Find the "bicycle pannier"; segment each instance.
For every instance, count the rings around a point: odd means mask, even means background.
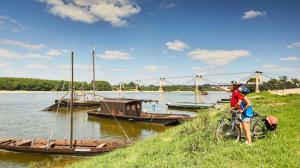
[[[278,118],[273,116],[267,116],[265,120],[265,124],[267,128],[267,129],[272,131],[276,129],[278,124]]]

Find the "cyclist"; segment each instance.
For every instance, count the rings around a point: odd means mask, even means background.
[[[240,105],[243,99],[243,98],[240,91],[239,92],[239,88],[242,84],[241,82],[237,81],[232,81],[231,84],[232,82],[232,86],[231,93],[232,91],[231,100],[231,110],[240,109]]]
[[[251,119],[253,116],[253,112],[251,103],[249,99],[246,95],[249,93],[250,93],[250,89],[244,86],[240,86],[239,89],[239,91],[242,97],[242,102],[241,102],[239,111],[242,115],[241,114],[242,126],[245,132],[246,140],[245,144],[250,145],[252,144],[251,134],[250,129],[250,125]]]

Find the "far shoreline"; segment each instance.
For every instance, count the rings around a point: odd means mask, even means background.
[[[20,90],[0,90],[0,94],[25,94],[38,93],[36,94],[43,93],[64,93],[69,91],[36,91]],[[118,93],[171,93],[193,93],[193,91],[168,91],[164,92],[156,91],[95,91],[97,92]],[[207,92],[212,92],[216,93],[221,92],[225,92],[223,91],[209,91]],[[87,92],[91,93],[94,91],[84,91]]]

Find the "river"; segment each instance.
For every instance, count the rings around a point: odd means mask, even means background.
[[[54,137],[58,139],[68,138],[69,132],[69,115],[65,112],[52,112],[42,111],[40,110],[54,103],[54,101],[64,94],[59,92],[33,93],[0,93],[0,138],[25,138],[30,139],[37,138],[45,138]],[[108,97],[116,97],[137,98],[158,100],[160,104],[156,104],[154,109],[153,104],[149,103],[143,104],[143,111],[151,112],[178,113],[185,113],[195,115],[194,113],[183,111],[168,110],[165,103],[188,102],[192,102],[213,103],[222,98],[229,98],[228,93],[222,92],[211,92],[207,95],[196,96],[191,92],[168,92],[164,93],[152,92],[99,92],[98,94]],[[106,119],[98,119],[88,118],[85,111],[74,111],[74,139],[125,139],[126,137],[114,120]],[[32,167],[62,167],[78,160],[85,159],[81,157],[57,156],[50,156],[34,154],[29,154],[9,152],[0,150],[0,167],[3,168],[11,167],[15,168]],[[138,123],[133,123],[125,121],[119,121],[122,127],[126,132],[129,137],[136,140],[140,140],[158,134],[169,127],[159,125]]]

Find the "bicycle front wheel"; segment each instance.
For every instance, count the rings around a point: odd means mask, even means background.
[[[219,143],[227,141],[233,141],[238,142],[240,139],[241,135],[241,131],[238,125],[234,124],[234,125],[226,123],[221,123],[217,129],[216,135],[217,139],[217,140]]]

